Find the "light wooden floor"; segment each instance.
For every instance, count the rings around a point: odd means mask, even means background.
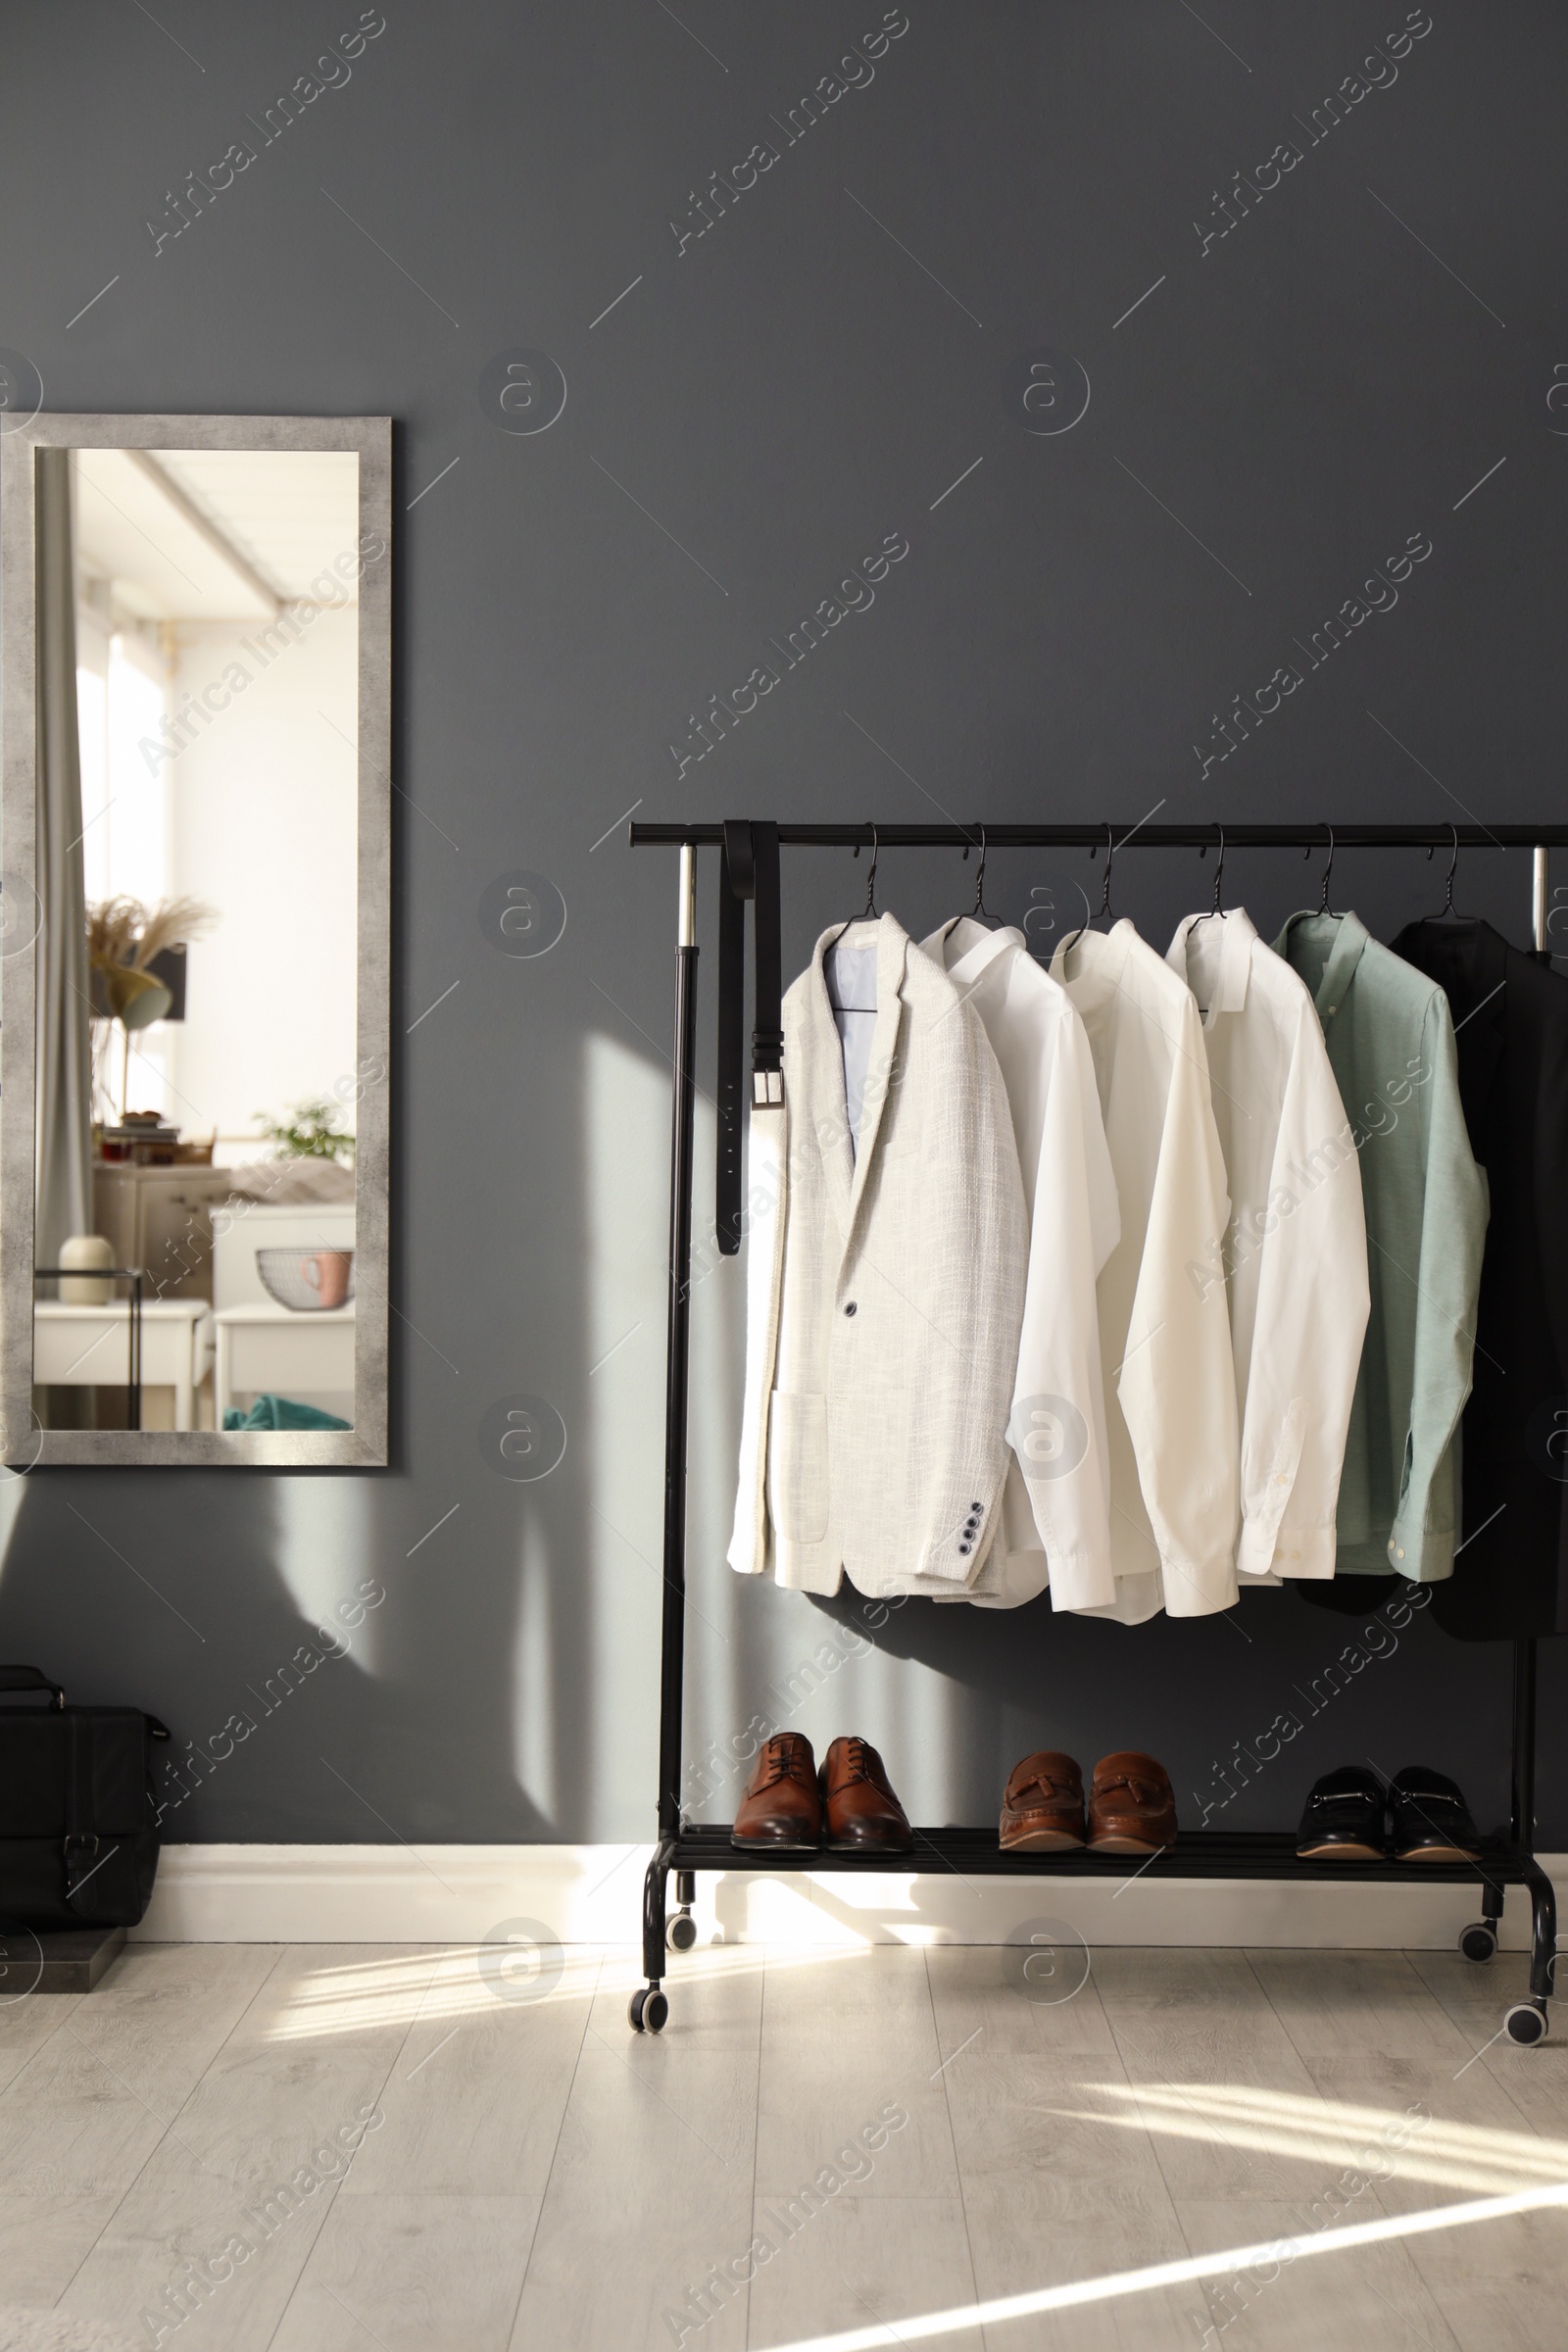
[[[1568,2181],[1568,2042],[1524,2052],[1492,2037],[1524,1978],[1518,1957],[1472,1969],[1457,1956],[1106,1949],[1072,1998],[1073,1966],[1029,1985],[1017,1950],[877,1948],[830,1958],[715,1947],[671,1962],[672,2021],[662,2037],[632,2037],[623,2019],[631,1956],[571,1953],[542,1997],[511,1998],[465,1948],[142,1946],[129,1949],[94,1996],[0,2004],[0,2305],[44,2305],[125,2328],[127,2342],[242,2352],[628,2352],[676,2344],[738,2352],[953,2310],[950,2352],[1136,2352],[1208,2344],[1297,2352],[1520,2352],[1568,2344],[1568,2205],[1300,2257],[1287,2268],[1110,2295],[1119,2273],[1301,2232],[1374,2223]],[[974,2328],[963,2307],[1072,2281],[1091,2282],[1089,2300]],[[702,2307],[689,2294],[731,2263],[756,2279]]]

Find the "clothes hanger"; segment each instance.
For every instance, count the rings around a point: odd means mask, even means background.
[[[1195,918],[1192,928],[1196,928],[1201,921],[1215,918],[1228,919],[1228,911],[1221,904],[1226,850],[1223,824],[1218,824],[1217,829],[1219,834],[1218,857],[1214,877],[1213,902],[1207,912]],[[1200,859],[1206,856],[1206,844],[1200,848]]]
[[[824,965],[849,929],[858,921],[878,919],[878,910],[875,904],[875,885],[879,856],[879,840],[875,823],[868,820],[868,828],[872,837],[870,865],[868,869],[865,906],[860,914],[850,918],[839,928],[823,953]],[[833,1008],[842,1011],[876,1012],[879,1008],[874,1004],[870,1006],[840,1005]],[[858,860],[861,845],[855,844],[854,855]]]
[[[1437,922],[1448,917],[1461,921],[1475,920],[1455,907],[1453,901],[1454,885],[1459,848],[1457,829],[1450,819],[1450,831],[1452,838],[1450,863],[1446,877],[1445,905],[1437,913],[1424,916],[1421,921]],[[1434,853],[1430,846],[1427,853],[1429,863]]]
[[[1064,941],[1061,952],[1064,957],[1084,935],[1093,922],[1108,917],[1114,920],[1110,905],[1110,892],[1115,845],[1112,827],[1107,819],[1106,860],[1100,907],[1092,917],[1088,913],[1088,903],[1086,894],[1086,921]],[[1098,844],[1091,846],[1090,855],[1092,861],[1098,854]]]

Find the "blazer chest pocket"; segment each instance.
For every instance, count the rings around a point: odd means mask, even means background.
[[[822,1394],[777,1392],[772,1395],[769,1426],[768,1479],[770,1514],[779,1539],[792,1544],[816,1544],[826,1537],[828,1521],[828,1458],[826,1399]]]

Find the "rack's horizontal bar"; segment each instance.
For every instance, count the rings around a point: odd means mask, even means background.
[[[1012,1854],[1000,1851],[996,1828],[948,1827],[916,1830],[912,1855],[844,1855],[825,1850],[769,1854],[734,1848],[727,1825],[688,1824],[681,1828],[670,1862],[674,1869],[781,1872],[880,1870],[904,1873],[1129,1879],[1135,1875],[1214,1879],[1472,1883],[1487,1878],[1500,1884],[1524,1884],[1531,1867],[1530,1858],[1502,1840],[1487,1840],[1477,1863],[1396,1861],[1328,1864],[1304,1860],[1296,1853],[1294,1837],[1284,1833],[1183,1833],[1174,1847],[1146,1863],[1129,1856],[1087,1853]]]
[[[1335,849],[1386,848],[1467,849],[1568,848],[1568,823],[1478,825],[1335,825],[1332,829]],[[1087,849],[1105,846],[1108,826],[1102,823],[975,825],[877,824],[874,831],[879,848],[980,848],[983,836],[987,849],[1067,847]],[[1221,844],[1220,824],[1179,826],[1136,823],[1109,826],[1114,848],[1212,848]],[[1222,836],[1226,849],[1266,848],[1329,849],[1331,827],[1226,823]],[[724,835],[718,822],[633,822],[629,825],[629,846],[719,846]],[[779,824],[778,839],[784,847],[857,848],[872,846],[873,826],[869,821],[858,824]]]

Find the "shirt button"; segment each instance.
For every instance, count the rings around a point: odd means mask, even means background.
[[[1282,1473],[1277,1475],[1276,1482],[1283,1485],[1289,1485],[1290,1481],[1289,1474]]]
[[[1331,1014],[1337,1012],[1337,1005],[1331,1004],[1327,1008],[1328,1012]]]
[[[1403,1559],[1405,1555],[1404,1547],[1397,1547],[1396,1554],[1396,1558]]]
[[[858,1312],[858,1302],[852,1300],[846,1304],[844,1311],[847,1316],[853,1317]]]

